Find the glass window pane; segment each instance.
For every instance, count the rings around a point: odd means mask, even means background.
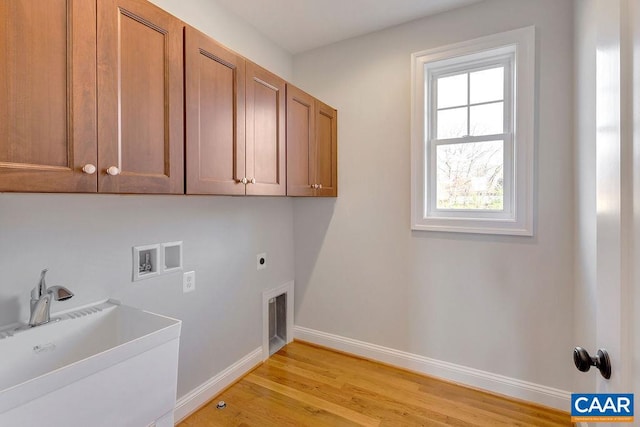
[[[465,136],[468,134],[467,127],[467,107],[460,108],[438,111],[437,114],[437,139],[445,139]]]
[[[475,136],[485,135],[500,134],[504,132],[504,102],[496,102],[498,103],[485,104],[471,107],[470,114],[470,135]]]
[[[437,108],[445,108],[465,105],[468,103],[467,94],[467,73],[463,74],[440,78],[437,79]]]
[[[503,140],[472,143],[446,144],[438,145],[436,149],[437,177],[437,188],[436,193],[438,209],[489,210],[503,210],[504,206],[503,187]]]
[[[504,67],[499,67],[470,73],[470,102],[471,104],[503,100],[504,98]]]

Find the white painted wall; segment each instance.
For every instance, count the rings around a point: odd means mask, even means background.
[[[314,329],[569,391],[573,380],[574,245],[573,62],[573,12],[570,0],[490,0],[294,56],[294,82],[339,110],[339,194],[338,200],[294,200],[294,229],[296,256],[296,325]],[[534,238],[468,235],[410,231],[410,53],[478,37],[535,24],[537,32],[538,96],[536,210],[535,234]]]
[[[252,26],[213,0],[149,0],[152,2],[181,19],[185,22],[212,37],[224,45],[263,67],[287,80],[291,80],[292,72],[292,57],[286,50],[276,45],[259,32]]]
[[[183,320],[178,385],[179,398],[262,345],[262,291],[293,280],[293,216],[292,201],[285,198],[238,198],[207,196],[141,196],[0,194],[0,325],[28,319],[29,292],[37,283],[41,268],[49,267],[49,284],[66,284],[76,295],[72,300],[53,304],[53,311],[70,308],[109,297],[121,299],[123,303],[153,311]],[[283,50],[268,42],[254,30],[208,0],[159,1],[155,2],[246,56],[286,78],[291,75],[291,59]],[[182,295],[182,282],[180,273],[131,283],[131,246],[183,240],[185,271],[196,270],[196,292]],[[255,255],[267,251],[269,264],[267,269],[257,272]]]
[[[64,284],[76,294],[70,301],[53,303],[53,311],[61,310],[108,298],[120,299],[124,303],[180,319],[183,323],[180,348],[178,398],[262,345],[262,292],[293,280],[292,201],[282,198],[246,198],[175,196],[43,195],[2,194],[0,200],[0,270],[2,274],[0,292],[0,324],[27,320],[29,313],[29,291],[37,284],[40,268],[49,267],[48,284]],[[182,294],[182,273],[176,273],[132,283],[131,246],[176,241],[183,240],[185,271],[196,270],[196,291]],[[257,272],[255,254],[267,251],[269,258],[269,268]]]

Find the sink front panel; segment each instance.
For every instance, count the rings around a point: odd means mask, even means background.
[[[102,370],[6,412],[0,415],[0,426],[9,426],[94,427],[138,427],[151,425],[161,419],[168,420],[167,425],[173,426],[173,412],[176,400],[177,370],[179,340],[176,339],[106,369]]]

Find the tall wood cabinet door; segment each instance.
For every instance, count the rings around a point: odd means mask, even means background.
[[[336,197],[338,189],[337,176],[337,111],[331,107],[321,102],[316,100],[316,163],[317,167],[316,172],[316,196],[323,196]]]
[[[239,195],[245,194],[246,185],[242,183],[245,173],[245,59],[226,49],[207,36],[190,27],[185,28],[186,118],[186,148],[187,194],[216,194]]]
[[[315,162],[315,99],[310,95],[291,85],[287,85],[287,196],[312,196],[316,193],[313,188],[316,173]]]
[[[246,194],[255,195],[286,195],[286,82],[277,76],[251,62],[247,61],[246,74],[246,175],[249,180],[246,190]]]
[[[83,0],[5,0],[0,3],[0,50],[2,57],[0,61],[0,191],[43,192],[96,192],[96,176],[82,172],[83,165],[96,165],[96,131],[95,36],[96,10],[94,2]]]
[[[183,126],[183,24],[176,18],[145,0],[98,0],[97,38],[98,60],[98,101],[99,191],[113,193],[184,193]]]

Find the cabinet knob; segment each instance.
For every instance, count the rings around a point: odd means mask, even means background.
[[[116,176],[120,174],[120,170],[119,168],[115,166],[110,166],[106,171],[107,174],[111,176]]]
[[[317,187],[318,189],[322,189],[323,188],[322,184],[318,184]]]
[[[247,185],[248,181],[246,177],[243,177],[242,180],[240,180],[241,183],[245,185]]]
[[[87,164],[82,167],[82,171],[86,174],[91,175],[95,173],[96,171],[96,166],[95,166],[92,164]]]
[[[250,182],[252,184],[256,184],[256,179],[254,178],[252,178]]]
[[[316,184],[312,184],[309,186],[313,189],[316,189],[317,187],[317,185]]]

